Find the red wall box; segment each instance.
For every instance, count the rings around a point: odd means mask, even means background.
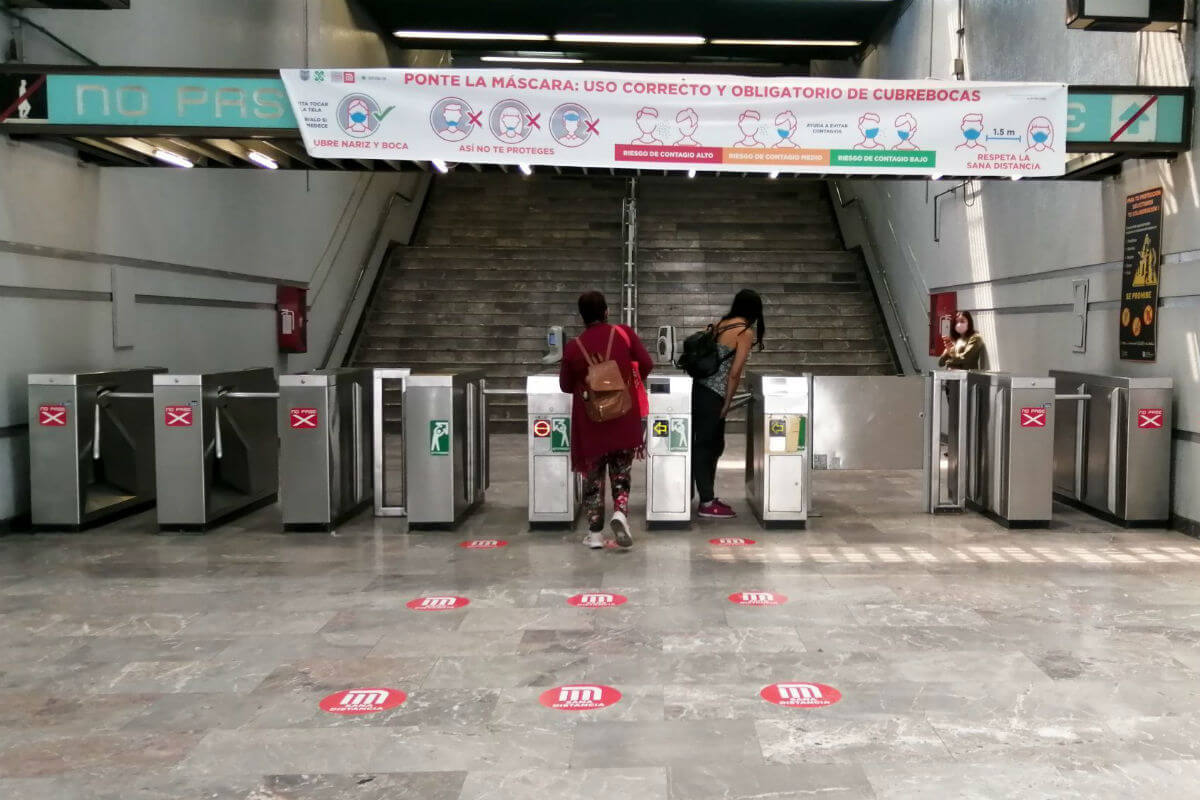
[[[930,293],[929,338],[929,356],[940,356],[943,351],[943,337],[948,337],[953,326],[953,320],[957,310],[957,292],[952,292]]]
[[[306,302],[307,288],[277,286],[276,314],[278,347],[280,352],[289,353],[307,353],[307,307]]]

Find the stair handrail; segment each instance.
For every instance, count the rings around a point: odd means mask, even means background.
[[[885,313],[885,324],[900,337],[908,358],[909,371],[915,374],[920,372],[919,364],[917,360],[900,311],[889,281],[886,268],[881,261],[872,269],[870,257],[866,259],[869,276],[878,278],[891,313],[890,320]],[[835,201],[841,210],[846,210],[851,205],[855,205],[866,242],[871,251],[871,255],[877,256],[878,251],[875,247],[871,231],[857,197],[852,197],[844,202],[840,183],[833,179],[829,183],[835,195]],[[906,372],[902,367],[901,373]]]
[[[402,200],[410,203],[412,199],[398,192],[393,192],[388,198],[377,220],[367,249],[359,269],[354,283],[344,302],[337,324],[331,336],[321,363],[321,368],[328,368],[338,344],[342,339],[346,323],[372,260],[373,255],[383,235],[387,221],[397,201]]]
[[[622,298],[622,323],[636,330],[637,324],[637,280],[636,259],[637,235],[637,178],[632,176],[629,180],[628,194],[622,201],[622,225],[625,258],[622,270],[621,284]]]

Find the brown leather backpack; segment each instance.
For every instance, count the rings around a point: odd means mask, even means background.
[[[589,353],[578,336],[575,341],[588,363],[588,370],[585,380],[585,389],[582,395],[585,411],[589,419],[595,422],[606,422],[625,416],[632,408],[632,399],[621,372],[619,364],[611,358],[612,345],[617,328],[612,325],[605,355],[602,359],[598,354]]]

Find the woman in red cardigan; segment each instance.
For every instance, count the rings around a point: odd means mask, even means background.
[[[571,458],[573,471],[584,474],[583,506],[590,526],[583,544],[594,549],[604,548],[604,509],[603,494],[606,470],[610,481],[614,509],[609,526],[618,545],[627,548],[633,544],[627,514],[631,467],[634,459],[644,456],[643,426],[637,396],[631,396],[630,411],[623,416],[606,422],[594,422],[586,414],[582,397],[588,370],[587,353],[610,358],[618,364],[626,385],[632,394],[635,390],[634,364],[643,380],[653,368],[652,359],[636,333],[628,326],[608,324],[608,304],[600,291],[587,291],[579,297],[578,306],[585,328],[578,338],[566,344],[560,370],[560,389],[573,395],[571,438]]]

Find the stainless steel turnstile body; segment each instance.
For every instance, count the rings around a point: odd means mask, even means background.
[[[483,501],[488,482],[487,414],[484,376],[477,371],[446,371],[412,374],[407,378],[404,399],[404,438],[408,520],[411,526],[451,526]]]
[[[646,519],[649,524],[673,524],[690,523],[692,514],[691,505],[692,430],[691,407],[692,378],[685,375],[650,375],[646,381],[649,403],[646,454]]]
[[[1173,382],[1171,378],[1136,378],[1057,371],[1051,371],[1060,397],[1055,428],[1054,492],[1062,499],[1122,524],[1166,524],[1170,515],[1172,408]]]
[[[34,528],[82,529],[150,505],[155,501],[154,430],[151,399],[152,377],[166,371],[162,367],[67,374],[32,374],[28,376],[28,406],[31,512]]]
[[[278,437],[276,426],[277,383],[272,369],[262,368],[219,373],[154,375],[153,388],[158,524],[162,530],[202,531],[222,521],[275,500],[278,487]]]
[[[372,371],[372,439],[374,514],[381,517],[406,516],[405,452],[404,443],[404,395],[407,379],[411,372],[409,368],[377,368]]]
[[[573,396],[560,391],[558,375],[535,375],[526,378],[526,395],[528,415],[528,520],[532,525],[573,523],[578,514],[580,497],[578,476],[572,471],[570,454],[571,416]]]
[[[1000,373],[972,372],[968,376],[968,446],[967,493],[968,505],[1011,526],[1035,526],[1048,524],[1051,518],[1054,445],[1055,381],[1047,377],[1023,377]]]
[[[811,499],[810,466],[810,446],[813,394],[813,377],[807,374],[795,376],[751,374],[747,382],[751,394],[746,431],[746,494],[752,511],[764,526],[806,527]]]
[[[328,529],[363,509],[372,500],[372,414],[371,369],[343,368],[280,376],[279,380],[278,431],[280,442],[280,476],[279,499],[284,529]]]
[[[925,510],[930,513],[949,513],[962,512],[965,508],[966,497],[967,419],[967,372],[955,370],[938,370],[926,375],[923,462],[923,493]]]

